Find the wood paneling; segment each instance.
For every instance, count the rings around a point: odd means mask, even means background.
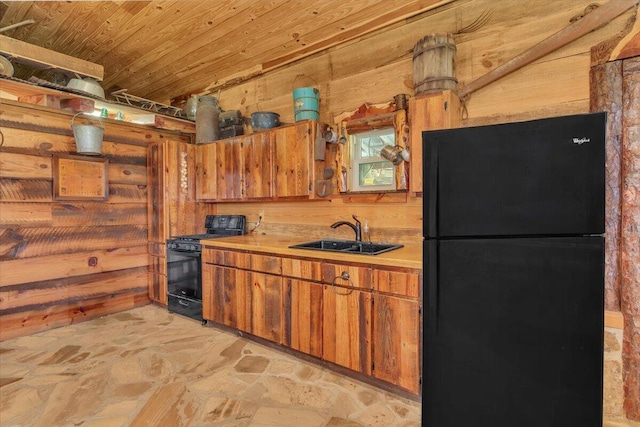
[[[202,90],[209,85],[259,74],[408,18],[452,0],[377,0],[351,4],[336,0],[260,2],[200,3],[169,2],[84,4],[66,3],[52,5],[45,3],[27,7],[10,3],[0,24],[4,26],[33,17],[40,25],[19,27],[6,32],[8,36],[104,66],[105,70],[105,87],[127,87],[131,93],[162,100]],[[87,23],[80,28],[71,29],[64,19],[69,16],[76,21]],[[291,31],[280,31],[285,21]],[[210,46],[225,46],[225,49],[211,49]]]
[[[104,121],[103,157],[109,158],[108,177],[108,201],[54,201],[52,193],[52,155],[74,154],[75,145],[70,126],[71,114],[45,108],[3,100],[0,116],[4,139],[0,151],[0,324],[0,339],[15,337],[135,307],[149,302],[149,289],[166,298],[166,283],[163,241],[157,243],[162,250],[161,256],[149,257],[148,225],[147,144],[169,141],[186,145],[190,137],[139,126],[110,121]],[[188,230],[195,230],[194,214],[184,214],[173,220],[192,224]],[[197,208],[190,206],[190,212],[197,212]],[[186,184],[193,186],[193,179]],[[182,205],[188,205],[183,197]]]

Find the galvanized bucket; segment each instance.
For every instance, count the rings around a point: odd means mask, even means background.
[[[74,120],[76,116],[83,113],[78,113],[72,117],[71,126],[74,136],[78,154],[93,155],[102,155],[101,149],[104,131],[104,128],[100,119],[97,120],[100,124],[100,127],[86,124],[84,125],[74,125]]]

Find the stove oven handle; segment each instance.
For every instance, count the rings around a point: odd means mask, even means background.
[[[178,300],[178,302],[181,306],[182,305],[186,307],[189,307],[190,303],[182,300]]]

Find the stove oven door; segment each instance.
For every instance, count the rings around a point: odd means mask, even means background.
[[[167,249],[167,282],[168,294],[191,299],[201,301],[202,297],[201,274],[201,252],[186,252]]]

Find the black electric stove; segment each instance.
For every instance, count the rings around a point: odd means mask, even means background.
[[[201,255],[202,249],[201,240],[241,235],[245,235],[246,219],[243,215],[207,215],[205,222],[206,234],[176,236],[167,240],[167,278],[168,310],[206,323],[202,316],[202,276]]]

